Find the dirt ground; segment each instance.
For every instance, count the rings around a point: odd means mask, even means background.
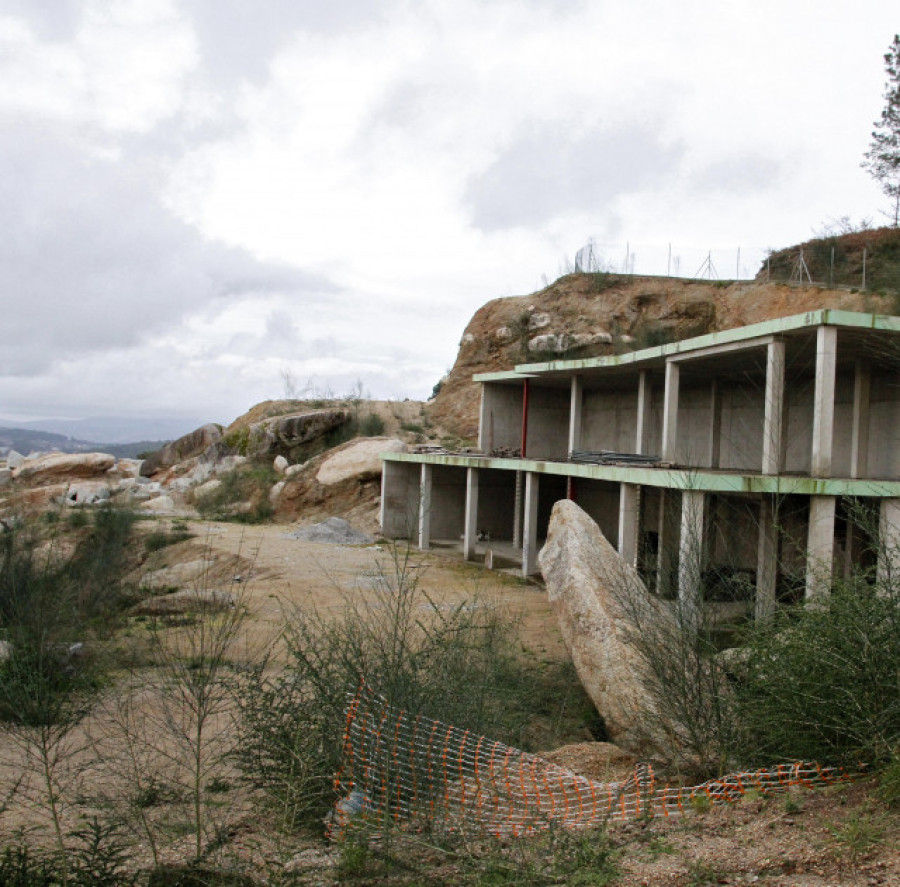
[[[793,789],[790,795],[767,798],[752,795],[732,807],[693,811],[681,818],[646,820],[611,826],[610,834],[620,875],[611,883],[628,887],[697,887],[719,884],[771,887],[845,887],[900,884],[900,811],[888,808],[879,797],[876,780],[870,779],[817,790]],[[153,553],[141,569],[146,582],[164,589],[176,586],[235,589],[250,618],[243,624],[248,655],[270,650],[278,657],[278,635],[287,611],[294,607],[336,610],[350,597],[371,595],[373,576],[393,572],[392,547],[384,543],[347,547],[301,541],[287,536],[293,527],[195,523],[191,527],[195,538]],[[472,882],[470,869],[441,853],[432,864],[432,850],[412,847],[400,868],[349,872],[340,850],[313,838],[280,838],[236,784],[222,798],[219,812],[229,823],[219,859],[230,865],[238,865],[271,884],[290,871],[292,884],[400,884],[518,883],[513,880]],[[411,552],[408,565],[439,607],[473,599],[504,608],[517,625],[523,645],[544,660],[566,656],[544,589],[503,573],[485,571],[434,553]],[[111,718],[120,717],[116,692],[106,693],[107,708],[72,736],[68,772],[60,772],[63,827],[74,828],[91,814],[109,812],[117,779],[142,779],[147,791],[163,783],[164,758],[129,761],[122,748],[122,724],[108,730]],[[47,820],[39,778],[33,775],[0,814],[5,841],[18,831],[47,844]],[[593,778],[612,771],[620,779],[630,764],[615,748],[602,743],[579,743],[550,753],[553,762]],[[0,737],[0,789],[14,785],[24,772],[35,772],[27,750],[10,735]],[[189,835],[165,847],[162,858],[185,859],[192,855]],[[149,807],[152,815],[172,816],[171,830],[184,826],[173,808]],[[143,843],[132,850],[134,864],[149,865],[151,849]],[[162,710],[158,719],[143,721],[142,730],[164,722]],[[227,731],[226,718],[211,726]],[[121,815],[135,814],[133,805]]]

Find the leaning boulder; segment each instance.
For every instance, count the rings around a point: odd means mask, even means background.
[[[320,466],[316,476],[318,483],[324,486],[330,486],[351,478],[362,481],[380,477],[382,468],[381,454],[407,452],[407,446],[403,441],[385,437],[363,438],[352,442],[325,459]]]
[[[68,454],[54,452],[32,458],[25,459],[13,472],[13,479],[33,485],[56,484],[66,480],[95,478],[103,475],[116,464],[116,458],[112,455],[100,453],[86,453]]]
[[[194,456],[200,455],[222,438],[221,426],[211,423],[199,428],[166,445],[145,459],[140,469],[141,476],[150,477],[164,469],[169,468]]]
[[[252,424],[228,428],[222,442],[223,452],[238,453],[254,458],[293,456],[296,450],[324,435],[348,421],[350,413],[341,409],[322,409],[270,418]]]
[[[661,602],[649,594],[636,571],[624,561],[606,539],[596,523],[573,501],[560,500],[553,507],[546,544],[540,552],[539,560],[551,605],[582,684],[603,718],[610,741],[639,756],[658,754],[665,749],[671,732],[661,724],[648,689],[653,683],[648,663],[633,641],[636,625],[647,625],[672,618]]]

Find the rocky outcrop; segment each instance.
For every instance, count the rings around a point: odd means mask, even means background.
[[[316,475],[316,481],[324,486],[330,486],[352,478],[362,481],[381,476],[382,465],[380,455],[384,453],[407,452],[407,446],[402,440],[380,437],[355,440],[327,458],[322,463]]]
[[[648,690],[653,684],[648,663],[632,641],[637,626],[671,620],[671,615],[661,602],[649,594],[637,573],[625,563],[603,535],[596,523],[573,501],[560,500],[553,507],[547,541],[538,558],[551,605],[583,686],[603,718],[610,740],[638,756],[652,755],[664,750],[671,731],[662,726]]]
[[[96,478],[105,474],[116,464],[116,458],[111,455],[99,453],[80,453],[76,454],[51,453],[26,459],[12,472],[14,480],[34,486],[49,484],[57,484],[65,480]]]
[[[166,445],[148,457],[143,463],[140,470],[140,474],[145,477],[151,477],[160,471],[169,468],[194,456],[202,454],[222,438],[222,429],[219,425],[211,423],[199,428]]]
[[[223,453],[235,453],[253,458],[270,458],[280,456],[292,460],[302,448],[348,421],[349,413],[342,409],[320,409],[272,417],[250,424],[231,425],[226,431],[218,449]]]

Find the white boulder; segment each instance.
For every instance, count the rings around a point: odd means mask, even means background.
[[[381,454],[407,452],[407,446],[403,441],[384,437],[364,438],[351,442],[323,461],[315,477],[319,483],[326,486],[335,484],[350,478],[361,480],[371,479],[381,475]]]
[[[660,600],[650,595],[636,571],[624,561],[606,539],[596,523],[574,501],[560,500],[553,507],[546,544],[538,556],[551,605],[582,684],[603,718],[611,741],[639,756],[657,753],[666,748],[671,731],[661,724],[648,688],[653,686],[653,676],[645,658],[633,641],[639,626],[671,622],[672,616]]]

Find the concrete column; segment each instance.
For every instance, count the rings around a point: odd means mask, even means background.
[[[479,485],[479,468],[467,468],[464,537],[464,560],[469,561],[474,559],[478,531],[477,526]]]
[[[525,472],[525,481],[524,523],[523,540],[522,575],[527,578],[537,572],[537,523],[538,509],[539,475],[533,472]]]
[[[837,331],[835,327],[827,326],[820,326],[817,330],[816,374],[814,398],[813,431],[811,462],[811,477],[830,477],[832,466],[832,454],[836,365]]]
[[[857,361],[855,367],[853,406],[851,438],[851,464],[850,468],[851,478],[865,478],[868,468],[869,423],[871,383],[871,369],[868,363],[864,361]]]
[[[419,507],[418,545],[421,550],[426,550],[430,548],[430,527],[432,492],[432,464],[421,464]]]
[[[680,526],[678,515],[674,506],[678,492],[670,489],[660,488],[659,493],[657,572],[657,595],[668,598],[672,593],[672,576],[677,562]]]
[[[702,618],[702,574],[706,564],[706,515],[708,500],[707,493],[695,491],[682,491],[681,534],[679,548],[678,581],[678,594],[679,608],[684,625],[698,629]]]
[[[514,510],[513,519],[513,544],[515,548],[522,548],[522,521],[523,499],[523,472],[516,470],[515,475]]]
[[[785,356],[785,343],[776,339],[767,346],[767,357],[762,454],[762,474],[767,475],[778,475],[783,467],[783,435]]]
[[[633,567],[637,567],[638,509],[638,492],[639,488],[636,484],[620,483],[620,492],[619,518],[618,529],[618,551],[623,560]]]
[[[810,510],[808,534],[806,578],[806,601],[814,599],[830,592],[833,575],[834,541],[834,531],[836,507],[836,496],[811,496],[810,501]]]
[[[777,531],[775,507],[775,498],[764,495],[760,502],[757,570],[755,604],[755,619],[762,620],[774,614],[776,607],[777,553]]]
[[[720,456],[722,400],[720,387],[716,378],[711,381],[710,396],[710,425],[707,460],[709,468],[718,468]]]
[[[661,458],[666,461],[675,461],[677,441],[677,432],[679,393],[680,369],[679,364],[672,361],[667,361],[666,366],[663,414],[662,449]]]
[[[571,378],[568,453],[581,449],[581,436],[583,401],[583,377],[576,375]]]
[[[651,413],[651,388],[648,371],[641,371],[639,377],[635,453],[648,455]]]
[[[878,557],[877,578],[885,591],[897,589],[900,585],[900,498],[882,499],[880,511],[880,534],[878,550]]]
[[[393,471],[393,466],[391,462],[387,460],[382,460],[381,487],[381,492],[379,508],[379,525],[383,533],[387,533],[385,529],[387,513],[388,491],[391,487]]]
[[[481,389],[479,416],[478,443],[479,450],[484,453],[489,454],[493,447],[493,431],[491,418],[489,414],[487,402],[486,385],[482,382]]]

